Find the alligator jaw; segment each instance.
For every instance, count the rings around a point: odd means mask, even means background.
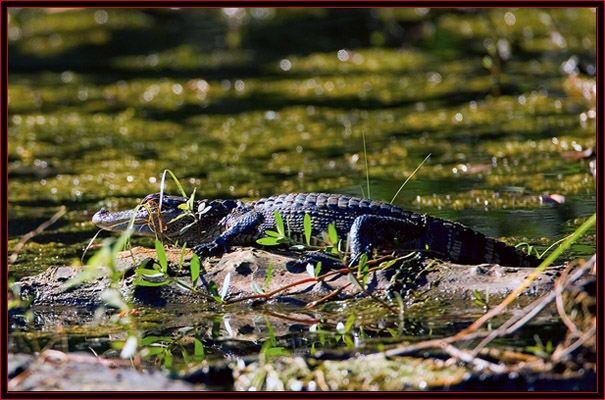
[[[116,232],[125,232],[132,217],[132,210],[116,212],[112,212],[102,209],[93,215],[92,222],[101,229]],[[146,210],[142,209],[137,212],[138,215],[135,217],[133,227],[134,231],[141,235],[150,236],[155,236],[155,232],[152,225],[150,223],[149,216]]]

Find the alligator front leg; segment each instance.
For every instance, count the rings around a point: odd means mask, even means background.
[[[231,243],[240,235],[245,235],[254,233],[255,229],[262,219],[262,215],[259,213],[254,211],[250,211],[238,217],[232,217],[233,221],[229,220],[229,216],[226,223],[229,228],[222,233],[218,238],[211,242],[195,246],[193,250],[197,255],[202,257],[215,256],[219,256],[224,253],[229,252]]]

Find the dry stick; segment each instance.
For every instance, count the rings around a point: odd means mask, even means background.
[[[306,305],[305,306],[306,309],[310,309],[323,302],[333,297],[352,284],[352,282],[350,282],[334,290],[327,295],[317,300],[311,302]]]
[[[537,300],[520,311],[519,314],[524,317],[519,319],[512,317],[496,330],[488,332],[475,331],[463,334],[458,333],[457,335],[444,338],[428,340],[410,345],[402,346],[380,353],[388,357],[396,356],[431,348],[441,347],[447,344],[459,341],[464,341],[482,338],[488,338],[493,335],[492,339],[498,334],[508,334],[512,333],[523,325],[555,298],[557,291],[555,288],[549,295]],[[574,281],[584,275],[586,269],[590,269],[597,258],[594,255],[585,265],[571,274],[568,279]],[[478,353],[486,343],[481,342],[474,350]],[[504,327],[501,332],[499,330]]]
[[[460,337],[476,330],[491,318],[499,314],[527,288],[552,262],[580,236],[594,224],[596,220],[596,212],[583,224],[554,251],[537,267],[534,270],[531,274],[496,307],[481,317],[468,327],[459,332],[455,337]]]
[[[585,342],[596,334],[596,320],[595,320],[590,330],[585,333],[575,342],[571,345],[564,349],[560,351],[556,351],[552,354],[551,359],[556,362],[559,361],[568,354],[576,349]]]
[[[459,349],[450,344],[443,344],[442,348],[446,352],[452,356],[466,363],[475,365],[479,370],[489,369],[493,373],[497,374],[506,372],[507,368],[504,366],[498,364],[492,363],[477,357],[472,354]]]
[[[57,220],[65,214],[67,210],[65,206],[61,206],[58,212],[55,213],[51,219],[43,223],[37,228],[35,230],[28,233],[20,240],[10,258],[10,263],[13,264],[17,259],[19,253],[22,248],[25,244],[29,240],[43,231],[49,226],[56,222]]]
[[[564,291],[565,287],[555,285],[555,288],[547,295],[535,301],[531,304],[523,309],[523,312],[518,314],[523,316],[520,318],[512,317],[502,325],[489,333],[487,337],[474,348],[473,353],[475,355],[492,340],[498,336],[511,334],[531,320],[533,317],[541,311],[559,295]],[[567,281],[571,283],[583,276],[586,271],[590,269],[591,263],[596,258],[593,256],[590,261],[570,275]]]
[[[401,346],[385,351],[381,353],[376,353],[376,355],[381,355],[388,357],[399,356],[405,354],[413,353],[417,351],[432,348],[437,348],[441,347],[446,344],[451,343],[456,341],[453,336],[445,338],[433,339],[409,345]],[[488,334],[484,332],[473,332],[457,340],[472,340],[478,338],[483,337]]]
[[[316,324],[320,322],[320,320],[316,318],[311,319],[307,318],[307,319],[291,317],[286,315],[284,315],[274,312],[269,311],[265,311],[264,314],[285,320],[299,323],[308,325],[312,325]]]
[[[561,318],[564,323],[568,328],[571,333],[577,333],[578,329],[568,316],[566,312],[564,307],[562,295],[562,291],[557,294],[556,299],[556,303],[557,309]],[[557,289],[565,283],[567,283],[568,275],[569,270],[574,266],[574,263],[570,263],[568,267],[563,271],[560,278],[555,281],[555,288]]]

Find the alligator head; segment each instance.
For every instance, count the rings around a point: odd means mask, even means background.
[[[160,206],[160,193],[154,193],[145,197],[138,207],[132,210],[113,212],[102,209],[93,216],[92,221],[100,228],[108,231],[125,232],[132,218],[134,233],[145,236],[151,236],[174,241],[178,240],[181,243],[187,242],[189,246],[214,240],[222,231],[220,221],[238,204],[234,201],[204,200],[197,200],[191,209],[186,209],[184,206],[189,199],[183,197],[164,195]]]

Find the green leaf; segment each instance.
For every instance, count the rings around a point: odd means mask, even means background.
[[[71,288],[79,285],[84,282],[92,281],[97,279],[108,275],[108,271],[99,267],[95,265],[89,265],[83,269],[80,273],[66,282],[60,287],[61,291],[67,290]],[[104,250],[102,249],[96,253],[94,257],[98,254]],[[107,249],[107,253],[109,253],[109,249]]]
[[[284,236],[280,234],[281,233],[271,230],[265,230],[264,234],[270,237],[280,238]]]
[[[318,277],[322,267],[322,262],[320,261],[318,261],[315,267],[315,277]]]
[[[394,265],[397,261],[399,261],[398,259],[394,259],[382,264],[381,263],[381,267],[384,271],[385,270],[389,268]]]
[[[220,297],[218,293],[218,287],[215,281],[210,281],[208,285],[208,289],[213,296],[218,296]]]
[[[198,256],[194,253],[192,256],[190,263],[190,271],[192,282],[193,287],[195,287],[198,279],[200,275],[200,261]]]
[[[263,352],[266,357],[285,356],[289,354],[289,351],[283,347],[267,347]]]
[[[188,216],[191,214],[188,212],[183,212],[169,221],[169,224],[171,224],[176,221],[180,220],[180,219]],[[180,209],[181,207],[187,203],[183,203],[178,206]]]
[[[186,247],[187,243],[185,242],[182,247],[181,254],[180,253],[179,267],[179,271],[183,264]],[[199,259],[198,260],[199,262]]]
[[[181,352],[184,362],[186,365],[190,363],[190,359],[188,354],[185,348],[183,348],[182,347]]]
[[[350,328],[352,327],[356,319],[356,316],[353,312],[347,319],[344,330],[345,333],[349,332]]]
[[[168,267],[166,253],[162,243],[157,239],[155,241],[155,246],[158,259],[158,261],[161,267],[163,272],[167,272]]]
[[[307,246],[310,246],[310,240],[312,231],[311,218],[309,214],[305,214],[303,222],[304,229],[305,239]]]
[[[152,346],[141,350],[141,356],[145,357],[146,358],[164,353],[166,350],[165,348],[157,346]]]
[[[124,300],[120,291],[112,288],[108,288],[101,294],[102,300],[107,304],[111,306],[115,307],[119,309],[123,312],[129,312],[129,307]]]
[[[348,347],[355,347],[354,343],[350,336],[348,335],[343,335],[343,340]]]
[[[145,268],[147,264],[151,261],[152,261],[152,258],[150,257],[146,257],[138,263],[136,267],[139,268]]]
[[[368,259],[367,253],[366,255],[365,253],[360,256],[358,268],[361,270],[363,270],[367,263]]]
[[[330,241],[332,245],[336,246],[338,242],[338,236],[337,231],[335,227],[331,222],[328,226],[328,236]]]
[[[160,274],[166,275],[163,272],[158,270],[145,268],[139,268],[135,270],[135,273],[138,275],[145,275],[154,276]]]
[[[265,319],[268,331],[269,338],[269,342],[270,340],[272,346],[275,346],[277,343],[276,337],[275,337],[273,328],[272,327],[268,318],[266,316]]]
[[[197,362],[202,361],[204,358],[204,348],[203,344],[200,339],[196,336],[194,343],[194,360]]]
[[[360,285],[355,277],[350,273],[347,275],[351,283],[358,289],[362,291],[364,290]]]
[[[485,300],[482,297],[481,293],[476,289],[475,289],[473,293],[474,297],[476,297],[472,300],[477,304],[481,306],[487,306],[487,304]]]
[[[263,294],[265,293],[263,289],[258,284],[258,283],[253,281],[251,284],[251,286],[254,292],[258,294]]]
[[[180,235],[184,234],[184,233],[197,223],[197,221],[193,221],[193,222],[183,227],[179,232]]]
[[[283,238],[284,236],[285,238],[285,230],[283,220],[281,216],[278,211],[279,210],[274,210],[275,222],[277,230]]]
[[[256,242],[261,245],[272,246],[278,245],[281,243],[280,242],[278,238],[272,238],[266,237],[268,238],[263,238],[257,239],[257,241]]]
[[[153,282],[142,280],[136,280],[135,279],[134,284],[140,286],[152,287],[156,287],[166,285],[170,283],[170,281],[169,280],[158,282]]]
[[[223,318],[223,314],[217,314],[214,319],[211,331],[213,339],[214,338],[218,338],[220,335],[221,326]]]
[[[172,368],[173,362],[173,357],[171,352],[168,348],[167,350],[166,348],[165,355],[163,366],[166,368]]]
[[[142,339],[141,338],[140,345],[143,346],[147,346],[155,343],[162,342],[169,342],[173,340],[169,337],[165,336],[148,336]]]
[[[212,295],[215,300],[220,303],[222,302],[222,300],[219,294],[217,285],[214,281],[210,281],[208,285],[208,289]]]
[[[272,277],[273,269],[273,265],[274,264],[270,263],[267,270],[267,276],[265,286],[266,289],[268,289]]]
[[[187,203],[188,210],[193,211],[194,205],[194,201],[196,190],[196,188],[195,187],[191,195],[191,196],[187,202],[186,205]]]

